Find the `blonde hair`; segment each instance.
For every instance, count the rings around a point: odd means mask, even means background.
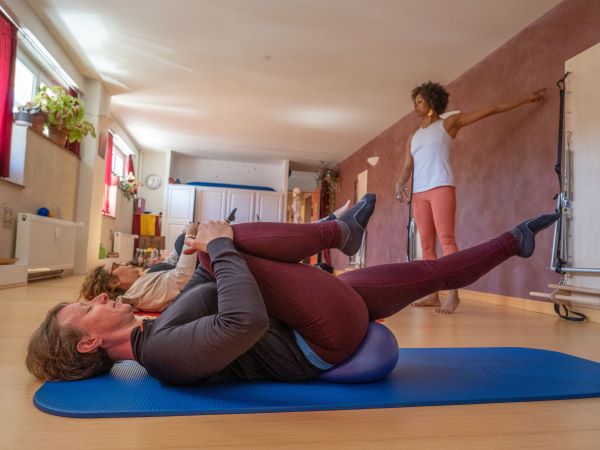
[[[60,326],[57,319],[57,313],[69,303],[64,302],[57,305],[49,311],[45,319],[31,337],[29,342],[26,360],[26,366],[30,373],[42,380],[76,380],[90,377],[108,372],[114,364],[113,360],[109,358],[105,349],[101,348],[89,353],[80,353],[77,349],[77,345],[83,334],[80,330],[67,326]]]
[[[89,300],[90,300],[105,292],[111,299],[115,300],[120,295],[124,294],[125,290],[117,287],[118,282],[118,278],[108,273],[103,266],[98,266],[87,274],[80,289],[80,297]]]

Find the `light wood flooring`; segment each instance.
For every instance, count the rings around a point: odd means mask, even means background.
[[[25,369],[23,363],[27,338],[51,305],[75,297],[81,276],[32,283],[27,286],[0,290],[0,363],[2,376],[0,380],[0,449],[198,449],[202,448],[295,449],[319,448],[338,449],[600,449],[600,399],[414,408],[235,415],[112,419],[71,419],[52,416],[38,411],[32,404],[32,397],[39,384]],[[600,361],[600,325],[592,323],[570,323],[551,316],[465,299],[457,314],[450,316],[434,316],[429,308],[408,308],[387,321],[402,347],[523,346],[555,350],[594,360]],[[439,373],[439,383],[444,384],[444,373]]]

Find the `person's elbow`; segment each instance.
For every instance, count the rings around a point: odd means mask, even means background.
[[[267,332],[269,325],[269,319],[267,314],[265,312],[261,313],[252,315],[252,317],[249,323],[249,329],[261,337]]]
[[[244,335],[254,340],[258,340],[267,332],[269,325],[269,318],[265,310],[261,311],[249,311],[222,318],[224,322],[223,325],[231,330],[231,334]]]

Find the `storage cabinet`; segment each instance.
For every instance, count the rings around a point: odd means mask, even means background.
[[[166,238],[166,248],[168,253],[172,250],[176,239],[185,229],[186,225],[194,220],[194,213],[195,191],[194,186],[182,185],[169,185],[167,196],[166,220],[164,220],[164,234]]]
[[[203,223],[212,220],[225,220],[228,214],[227,205],[227,190],[223,188],[209,187],[195,187],[195,199],[194,222]]]
[[[193,221],[203,223],[212,220],[224,220],[234,208],[237,208],[234,224],[259,221],[266,222],[280,222],[284,220],[283,209],[283,194],[277,192],[236,189],[182,185],[169,185],[167,199],[167,215],[163,221],[164,233],[166,237],[166,250],[171,250],[178,235],[184,231],[187,224]]]
[[[257,191],[256,194],[255,209],[254,220],[264,222],[279,222],[283,221],[283,198],[282,194],[275,192],[269,192]]]
[[[237,208],[235,219],[232,223],[246,223],[255,221],[254,214],[254,209],[255,191],[242,189],[227,189],[227,214],[235,208]]]

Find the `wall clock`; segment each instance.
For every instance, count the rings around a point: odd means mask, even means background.
[[[154,190],[158,189],[161,185],[162,184],[162,180],[160,176],[156,174],[152,173],[152,174],[147,175],[145,179],[145,184],[148,189]]]

